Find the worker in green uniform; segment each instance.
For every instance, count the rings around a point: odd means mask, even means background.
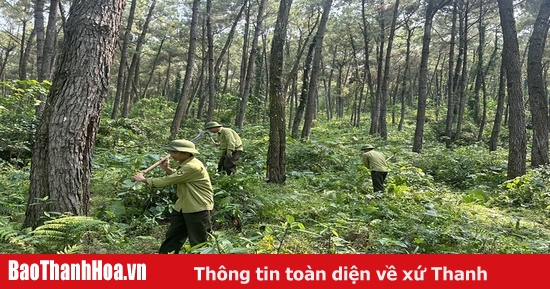
[[[371,176],[373,185],[374,192],[382,192],[385,190],[384,183],[387,175],[389,171],[387,164],[385,155],[382,152],[376,151],[372,145],[367,144],[361,147],[362,152],[363,150],[362,159],[364,166],[368,168],[371,172]]]
[[[222,152],[218,164],[217,172],[225,171],[228,175],[235,174],[237,170],[237,162],[242,155],[243,149],[243,144],[241,139],[239,135],[233,130],[229,128],[224,127],[220,124],[216,122],[209,122],[205,125],[205,129],[209,130],[212,133],[218,133],[218,144]]]
[[[194,143],[187,140],[181,139],[172,141],[164,148],[170,152],[170,157],[179,163],[176,169],[170,168],[168,158],[159,165],[168,175],[164,177],[156,178],[145,178],[142,173],[138,173],[132,178],[136,181],[143,182],[153,187],[164,187],[175,184],[177,185],[177,200],[172,210],[170,225],[165,238],[159,249],[159,254],[164,254],[172,252],[176,254],[180,251],[184,243],[188,238],[191,248],[207,241],[208,234],[211,229],[211,212],[214,206],[213,191],[209,175],[206,169],[201,161],[194,156],[200,154],[195,148]]]

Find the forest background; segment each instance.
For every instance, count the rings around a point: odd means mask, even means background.
[[[215,173],[218,153],[208,137],[196,144],[213,180],[216,207],[212,237],[205,246],[186,250],[203,253],[547,253],[550,249],[548,139],[548,53],[545,49],[550,15],[550,0],[512,1],[427,0],[423,1],[237,1],[110,0],[84,1],[7,0],[0,4],[2,20],[0,38],[0,77],[2,81],[0,107],[0,225],[1,253],[155,253],[165,232],[170,205],[174,202],[173,188],[154,189],[129,181],[130,176],[164,156],[161,145],[174,138],[192,138],[206,121],[215,120],[240,132],[246,151],[235,177]],[[369,171],[361,165],[359,147],[369,142],[389,157],[390,172],[384,194],[372,193]],[[92,21],[98,15],[112,22],[98,30]],[[71,75],[85,75],[93,87]],[[82,59],[69,54],[81,48],[84,52]],[[86,64],[95,59],[103,70]],[[111,35],[116,36],[116,46],[108,46]],[[74,90],[61,89],[68,82]]]

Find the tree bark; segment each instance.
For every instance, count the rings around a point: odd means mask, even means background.
[[[481,0],[479,3],[479,13],[478,24],[479,36],[478,59],[477,72],[475,86],[475,91],[476,101],[480,101],[480,110],[478,114],[479,116],[479,127],[477,140],[481,141],[483,137],[483,133],[485,126],[486,122],[487,106],[487,99],[485,81],[485,70],[483,65],[484,57],[485,33],[485,27],[483,19],[483,3]],[[479,93],[483,93],[481,97],[479,97]]]
[[[128,76],[125,83],[123,95],[122,94],[123,105],[122,116],[128,119],[130,112],[133,101],[133,96],[135,95],[137,82],[138,82],[139,67],[139,63],[142,49],[150,22],[156,5],[156,0],[153,0],[150,7],[145,21],[143,25],[142,31],[137,40],[136,49],[133,55],[128,72]]]
[[[42,74],[43,56],[45,40],[44,15],[44,0],[36,0],[35,3],[34,13],[35,21],[35,25],[34,29],[36,33],[37,48],[36,63],[37,79],[40,83],[44,78]]]
[[[545,89],[545,82],[543,76],[543,68],[542,61],[545,44],[549,28],[550,8],[550,0],[544,0],[539,11],[529,43],[527,70],[527,77],[529,97],[531,103],[530,107],[532,116],[533,130],[533,142],[531,152],[531,166],[534,167],[549,164],[548,151],[549,117],[548,112],[548,101]]]
[[[405,67],[403,75],[403,81],[401,87],[400,101],[401,103],[400,116],[400,120],[398,126],[398,130],[401,131],[403,127],[405,117],[406,109],[406,95],[408,95],[411,90],[410,69],[411,42],[413,34],[413,29],[415,28],[410,28],[407,18],[405,25],[407,32],[406,48],[405,61]]]
[[[394,6],[391,26],[390,30],[390,34],[388,38],[388,42],[386,52],[382,85],[381,93],[382,91],[379,120],[379,131],[382,139],[387,140],[387,123],[386,119],[387,111],[388,89],[389,85],[389,75],[391,63],[391,58],[392,46],[395,34],[396,27],[396,23],[398,15],[400,1],[396,0]]]
[[[119,64],[117,79],[115,96],[111,118],[115,120],[118,119],[119,113],[119,109],[122,98],[123,93],[127,67],[127,57],[128,49],[130,42],[131,32],[133,25],[134,18],[136,5],[137,0],[132,0],[130,8],[126,27],[122,42],[121,53]]]
[[[99,125],[101,112],[108,91],[110,71],[118,37],[118,32],[124,8],[125,0],[100,0],[94,1],[76,0],[71,7],[65,30],[65,43],[59,57],[44,112],[37,129],[35,145],[33,151],[30,180],[29,196],[24,227],[33,227],[39,224],[45,212],[69,213],[75,215],[84,215],[88,214],[90,193],[89,188],[92,165],[92,155]]]
[[[507,81],[507,88],[509,100],[509,149],[507,178],[510,179],[524,175],[526,172],[526,150],[527,148],[524,104],[521,80],[521,73],[519,47],[513,8],[513,0],[498,0],[498,5],[504,41],[503,49],[505,58]]]
[[[316,40],[315,36],[309,46],[304,65],[302,76],[302,81],[300,93],[300,97],[299,101],[294,118],[292,126],[291,135],[294,139],[298,138],[299,127],[301,123],[306,105],[308,100],[308,94],[310,74],[311,64],[313,60],[313,56]]]
[[[214,48],[214,37],[212,27],[212,21],[211,12],[212,0],[207,0],[207,12],[208,14],[206,20],[207,34],[208,48],[207,52],[208,70],[207,90],[208,92],[208,105],[206,121],[204,122],[208,122],[212,121],[214,111],[215,103],[216,92],[215,88],[217,72],[215,71]],[[198,115],[203,116],[199,113]],[[202,107],[199,108],[202,109]]]
[[[301,139],[309,139],[313,122],[315,111],[316,113],[316,107],[318,91],[317,87],[318,85],[318,77],[320,70],[320,66],[322,54],[323,41],[326,25],[330,12],[333,0],[325,0],[323,7],[323,11],[316,36],[315,49],[312,64],[311,74],[308,91],[308,99],[305,112],[304,120],[304,124],[301,135]]]
[[[448,69],[447,88],[447,111],[446,118],[445,141],[446,147],[450,149],[452,142],[452,130],[454,119],[455,102],[455,98],[453,86],[453,75],[454,59],[455,49],[456,27],[457,9],[458,3],[454,0],[453,1],[453,9],[451,31],[449,49],[449,57],[448,61],[449,65]]]
[[[260,35],[262,28],[262,24],[264,16],[264,9],[266,0],[260,0],[254,33],[250,50],[249,58],[247,63],[246,74],[244,81],[239,109],[236,118],[235,122],[235,126],[241,129],[243,128],[246,112],[246,110],[251,90],[251,87],[254,80],[254,65],[256,61],[256,56],[258,53],[258,43]]]
[[[148,77],[144,87],[143,90],[141,98],[146,98],[148,94],[148,89],[155,72],[157,65],[158,65],[164,43],[166,40],[166,36],[164,36],[161,40],[153,61],[151,70]]]
[[[181,97],[180,97],[173,121],[171,125],[170,134],[170,139],[175,139],[179,131],[183,118],[183,116],[186,110],[186,102],[189,97],[191,89],[192,78],[193,70],[195,63],[196,50],[197,42],[197,33],[199,13],[200,4],[200,0],[193,0],[192,12],[192,16],[190,30],[189,44],[186,69]]]
[[[494,122],[489,145],[489,151],[496,151],[498,144],[498,139],[500,132],[501,125],[504,112],[506,92],[506,72],[504,60],[504,55],[502,55],[502,59],[500,67],[499,82],[498,92],[497,99],[497,105]]]
[[[269,80],[270,84],[269,91],[269,112],[270,121],[269,142],[267,158],[267,178],[268,182],[276,184],[283,184],[286,179],[286,138],[285,115],[285,102],[286,100],[283,81],[284,51],[288,21],[292,0],[281,0],[280,2],[277,20],[275,25],[270,54]]]
[[[412,151],[414,152],[421,153],[422,151],[426,109],[427,92],[428,64],[429,54],[430,50],[431,34],[433,17],[436,11],[434,0],[429,0],[425,15],[424,32],[422,44],[423,44],[419,71],[419,83],[418,102],[416,124]]]
[[[51,75],[52,67],[54,62],[55,52],[55,47],[57,35],[57,20],[58,0],[51,0],[50,3],[48,19],[44,44],[43,55],[43,60],[41,70],[41,77],[44,79],[50,79]]]
[[[246,69],[248,65],[248,56],[249,52],[248,50],[249,42],[249,38],[251,11],[251,7],[252,3],[249,0],[247,4],[245,16],[245,21],[243,35],[243,39],[241,57],[241,61],[239,79],[239,92],[243,93],[242,92],[246,77],[247,70]]]
[[[373,129],[375,126],[377,127],[378,118],[374,118],[374,108],[377,104],[376,95],[374,92],[374,83],[372,75],[370,70],[370,42],[368,30],[368,21],[366,11],[366,0],[362,0],[361,5],[362,27],[362,32],[365,52],[364,61],[365,70],[363,82],[365,80],[369,89],[369,93],[371,96],[371,119],[370,134],[374,134]]]
[[[26,49],[25,42],[27,41],[26,37],[26,33],[27,25],[28,20],[24,19],[22,21],[22,33],[20,41],[19,53],[19,57],[18,74],[20,80],[22,80],[26,79],[26,61],[29,60],[24,58],[25,54],[25,47]]]
[[[469,2],[467,1],[462,5],[465,5],[463,18],[461,17],[459,30],[460,38],[459,42],[461,47],[462,53],[462,61],[458,61],[461,65],[461,71],[456,75],[460,75],[460,81],[458,81],[458,97],[459,101],[457,119],[457,125],[454,140],[461,139],[462,128],[464,120],[464,117],[467,100],[467,96],[466,89],[467,91],[468,73],[467,65],[468,41],[467,33],[468,21],[468,8]]]

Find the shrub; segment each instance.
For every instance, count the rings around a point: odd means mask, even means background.
[[[40,99],[45,99],[49,89],[50,83],[46,81],[40,83],[35,80],[11,80],[9,81],[0,82],[0,86],[4,87],[9,93],[0,97],[0,158],[13,164],[20,166],[24,166],[30,161],[32,148],[34,143],[34,136],[38,120],[35,115],[37,105],[40,104]]]

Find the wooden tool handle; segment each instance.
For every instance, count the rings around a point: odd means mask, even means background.
[[[158,166],[163,162],[169,158],[170,157],[170,153],[149,167],[140,173],[145,174],[149,172]],[[130,180],[133,182],[136,180],[133,178]]]
[[[169,158],[170,157],[170,153],[152,165],[148,167],[148,168],[141,172],[144,174],[148,173],[149,172],[158,166],[163,162]]]

